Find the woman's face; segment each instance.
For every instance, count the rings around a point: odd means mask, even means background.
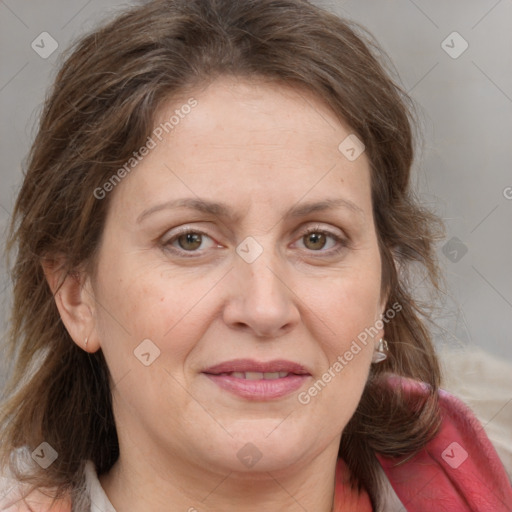
[[[122,451],[163,469],[169,463],[234,472],[278,470],[294,464],[305,464],[327,450],[336,453],[342,431],[356,409],[368,375],[372,351],[382,331],[362,344],[356,337],[373,325],[383,312],[384,298],[380,296],[381,264],[372,213],[369,162],[364,152],[356,159],[358,148],[346,151],[350,133],[319,100],[305,92],[274,85],[223,78],[184,99],[162,110],[158,122],[174,121],[151,135],[155,144],[115,188],[98,255],[97,273],[91,288],[94,298],[92,338],[100,344],[112,375],[115,417]]]

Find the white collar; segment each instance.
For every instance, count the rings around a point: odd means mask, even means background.
[[[89,460],[86,463],[84,473],[85,473],[87,494],[90,500],[90,512],[117,512],[114,508],[101,485],[93,462]]]

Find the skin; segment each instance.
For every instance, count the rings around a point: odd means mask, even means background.
[[[338,145],[351,133],[318,98],[293,88],[224,77],[191,94],[199,103],[114,189],[98,256],[95,276],[67,277],[55,298],[64,323],[77,345],[89,351],[103,350],[113,381],[114,410],[120,445],[120,460],[99,480],[117,511],[296,511],[311,510],[327,512],[332,508],[335,466],[341,433],[358,405],[368,374],[375,343],[385,334],[381,331],[306,405],[299,403],[296,392],[273,401],[248,401],[219,388],[200,372],[209,366],[238,357],[263,361],[285,359],[305,365],[312,375],[299,391],[307,390],[347,350],[360,332],[373,325],[384,311],[385,298],[380,295],[381,264],[372,212],[369,163],[364,153],[352,163],[339,152]],[[233,219],[185,208],[161,209],[136,222],[142,211],[183,196],[224,202],[236,213]],[[342,198],[355,204],[359,211],[341,206],[295,218],[284,216],[289,208],[329,198]],[[236,247],[248,237],[254,237],[264,252],[250,264],[236,253]],[[149,339],[160,349],[160,356],[146,367],[133,353],[144,339]],[[250,441],[263,456],[253,467],[246,467],[236,455]],[[347,240],[344,246],[329,236],[319,241],[305,235],[307,228],[326,230]],[[205,233],[196,243],[173,237],[181,226]],[[160,120],[168,119],[182,103],[174,101],[161,110]],[[46,267],[49,283],[54,288],[58,277]]]

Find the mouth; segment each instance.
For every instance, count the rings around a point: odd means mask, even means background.
[[[222,363],[208,368],[202,372],[206,376],[219,387],[245,399],[259,401],[281,398],[299,389],[311,375],[305,367],[297,363],[284,360],[277,360],[266,362],[262,362],[246,359],[239,359]]]

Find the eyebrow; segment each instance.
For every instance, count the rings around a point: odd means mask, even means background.
[[[137,217],[136,222],[139,223],[149,216],[156,212],[169,209],[184,208],[191,209],[225,218],[232,222],[239,220],[240,215],[235,213],[229,206],[223,203],[216,202],[198,198],[180,198],[162,203],[145,210]],[[340,198],[328,198],[321,201],[304,203],[293,206],[283,214],[283,218],[293,218],[302,217],[315,212],[325,211],[331,209],[346,208],[363,217],[365,216],[364,211],[352,201]]]

